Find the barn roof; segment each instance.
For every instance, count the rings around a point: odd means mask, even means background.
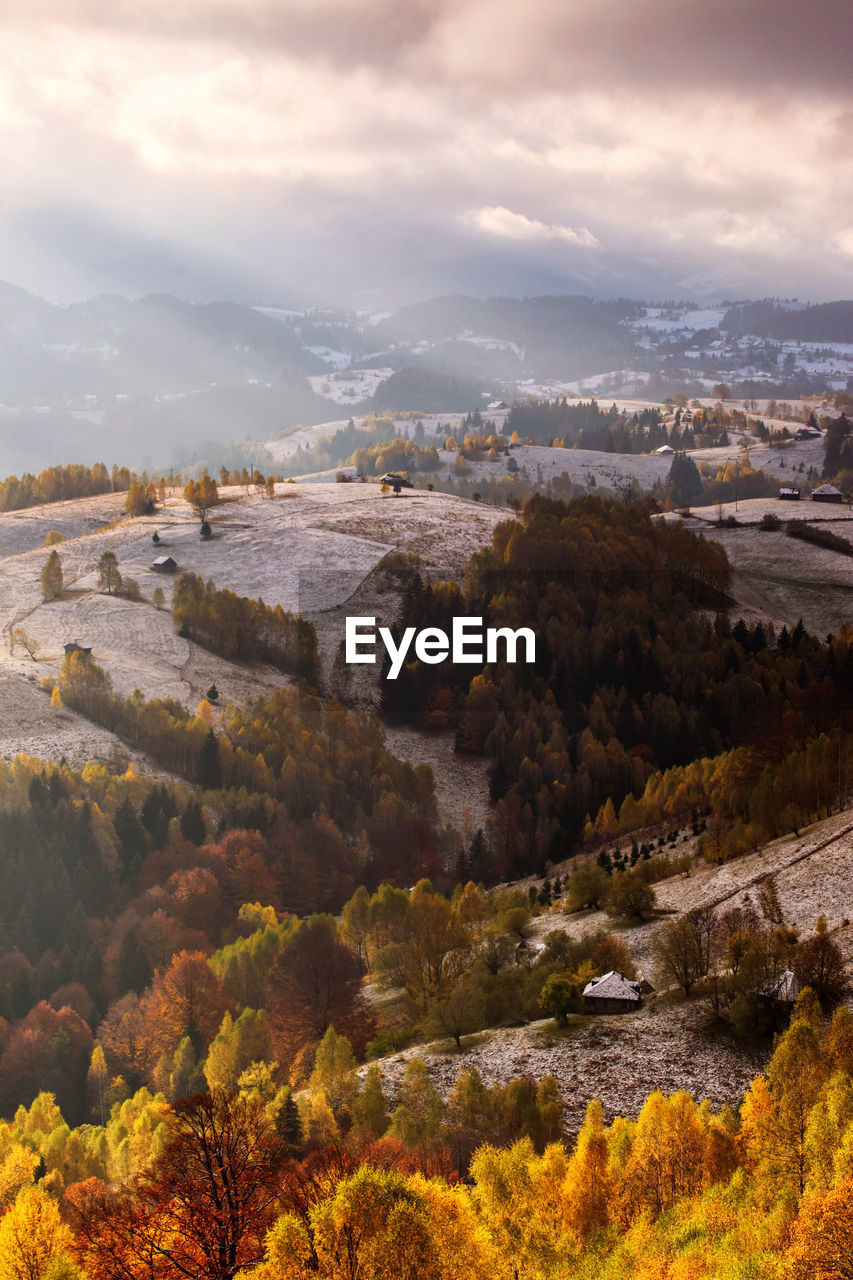
[[[584,998],[597,998],[609,1000],[623,1000],[639,1002],[640,998],[639,983],[627,980],[619,972],[611,971],[601,976],[593,979],[585,986],[583,993]]]

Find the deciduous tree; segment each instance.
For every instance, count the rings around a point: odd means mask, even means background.
[[[63,574],[61,561],[58,552],[54,549],[50,553],[42,569],[40,583],[44,601],[53,601],[61,595],[63,588]]]
[[[273,1219],[284,1150],[259,1100],[217,1091],[175,1103],[171,1140],[161,1155],[120,1190],[113,1191],[94,1181],[77,1186],[69,1196],[77,1258],[90,1280],[150,1280],[154,1277],[182,1277],[186,1280],[231,1280],[240,1269],[261,1262],[264,1236]]]
[[[118,566],[117,558],[114,552],[107,550],[102,553],[97,565],[98,575],[98,588],[108,594],[119,593],[122,585],[122,578]]]

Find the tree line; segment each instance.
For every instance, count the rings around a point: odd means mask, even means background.
[[[456,1280],[463,1257],[466,1274],[484,1280],[559,1280],[567,1275],[632,1280],[655,1275],[750,1276],[760,1280],[812,1280],[819,1275],[843,1280],[853,1243],[850,1148],[853,1126],[853,1014],[844,1006],[826,1023],[811,992],[805,991],[763,1074],[754,1078],[739,1109],[697,1103],[685,1089],[668,1096],[655,1089],[635,1117],[609,1117],[593,1098],[579,1132],[569,1141],[559,1131],[561,1095],[551,1079],[488,1086],[474,1069],[463,1069],[444,1099],[417,1058],[408,1064],[393,1111],[375,1068],[360,1083],[346,1048],[334,1034],[326,1038],[300,1105],[259,1063],[242,1073],[235,1090],[216,1088],[172,1105],[145,1090],[113,1106],[102,1122],[70,1130],[50,1093],[43,1093],[2,1127],[0,1262],[9,1273],[133,1280],[172,1274],[215,1280],[374,1276],[414,1274],[427,1280]],[[92,1068],[92,1089],[97,1097],[99,1068]],[[352,1121],[343,1133],[334,1113]]]
[[[266,662],[313,685],[320,675],[315,626],[297,615],[282,609],[281,605],[269,606],[262,601],[248,599],[226,589],[219,589],[192,572],[184,572],[175,582],[172,599],[174,621],[178,632],[225,658]]]

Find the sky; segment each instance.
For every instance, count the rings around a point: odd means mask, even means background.
[[[774,296],[818,300],[853,296],[853,7],[840,0],[483,0],[4,0],[0,20],[0,278],[55,301],[74,301],[109,291],[134,296],[163,291],[198,300],[226,298],[285,306],[337,304],[374,309],[445,293],[589,293],[600,296],[728,298]]]

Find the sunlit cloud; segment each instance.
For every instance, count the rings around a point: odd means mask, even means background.
[[[490,235],[511,240],[524,241],[563,240],[571,244],[586,247],[597,247],[599,243],[595,236],[586,228],[575,229],[567,226],[547,223],[510,210],[502,206],[481,208],[466,214],[466,221]]]
[[[844,33],[851,29],[849,6],[836,0],[780,8],[775,0],[720,0],[719,7],[666,0],[603,0],[595,6],[575,0],[380,0],[112,0],[6,0],[0,24],[5,54],[0,71],[0,165],[5,179],[0,216],[0,275],[19,272],[15,282],[51,295],[59,252],[85,226],[111,228],[92,287],[138,288],[140,244],[147,263],[184,263],[196,244],[202,265],[219,260],[237,292],[241,270],[277,291],[294,280],[369,278],[378,265],[389,275],[413,262],[458,261],[468,253],[489,252],[497,264],[529,261],[563,270],[573,250],[605,271],[618,254],[618,289],[631,290],[631,256],[659,263],[664,289],[684,275],[759,280],[764,293],[828,294],[851,290],[849,210],[853,197],[849,132],[853,103]],[[97,233],[91,231],[90,257],[98,260]],[[127,272],[119,247],[125,229]]]

